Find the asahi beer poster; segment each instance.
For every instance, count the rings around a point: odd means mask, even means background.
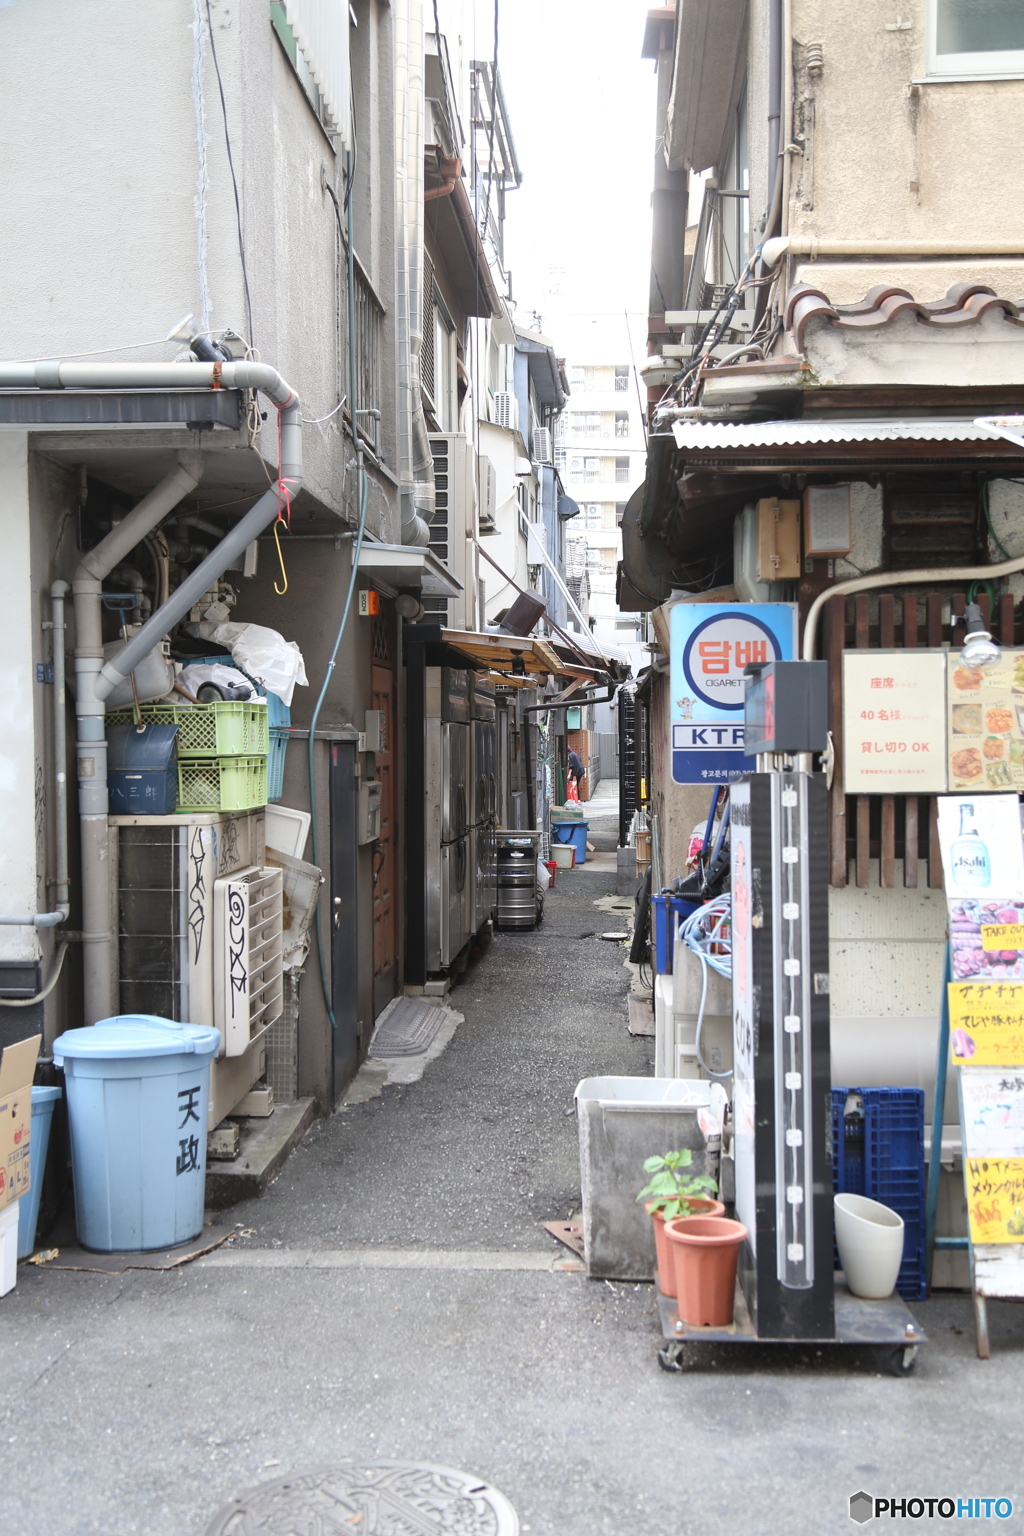
[[[1024,791],[1024,650],[1003,649],[999,662],[983,669],[965,667],[955,651],[948,654],[948,741],[949,789],[954,790],[972,789],[979,793],[1013,789]]]
[[[745,668],[750,664],[794,659],[796,652],[796,607],[788,604],[700,604],[679,602],[670,609],[671,755],[672,780],[681,784],[717,784],[736,779],[755,769],[755,761],[744,754]]]
[[[938,827],[946,894],[948,899],[965,898],[982,903],[1024,899],[1024,840],[1021,833],[1020,802],[1016,794],[974,796],[966,793],[938,797]]]

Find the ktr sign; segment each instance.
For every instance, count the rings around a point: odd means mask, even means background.
[[[744,730],[745,668],[751,664],[796,658],[796,608],[787,604],[729,604],[717,606],[679,602],[670,609],[671,748],[673,781],[681,784],[722,783],[754,770],[754,760],[744,756]]]

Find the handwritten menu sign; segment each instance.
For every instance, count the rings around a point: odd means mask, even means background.
[[[948,652],[948,785],[951,791],[969,789],[977,793],[1011,789],[1024,790],[1024,650],[1003,648],[999,662],[985,669],[964,667],[956,651]]]
[[[976,1244],[1016,1243],[1024,1239],[1024,1159],[979,1159],[967,1158],[964,1163],[968,1202],[968,1217],[972,1242]]]
[[[946,787],[946,739],[945,716],[946,656],[944,651],[884,650],[843,651],[843,704],[844,788],[850,793],[917,793],[942,792]]]
[[[955,982],[949,984],[949,1009],[953,1061],[959,1064],[990,1065],[1015,1065],[1024,1063],[1024,984],[1008,982],[989,983],[970,981],[963,984]]]

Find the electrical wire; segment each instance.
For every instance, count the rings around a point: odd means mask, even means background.
[[[120,352],[158,346],[167,344],[168,338],[164,337],[157,340],[127,344],[73,353],[64,352],[51,357],[14,360],[3,360],[3,366],[25,366],[39,362],[72,360],[85,357],[103,356],[109,353]]]
[[[348,188],[345,203],[347,219],[348,335],[351,410],[350,415],[351,432],[356,454],[358,513],[357,529],[352,551],[350,576],[340,621],[322,684],[309,725],[307,762],[310,802],[313,863],[322,870],[315,779],[315,739],[316,727],[330,684],[350,612],[358,574],[359,560],[365,530],[368,502],[368,482],[357,424],[357,403],[355,343],[355,283],[351,196],[355,162],[353,153],[349,153],[347,167]],[[324,1002],[332,1030],[337,1028],[327,970],[327,947],[322,931],[322,908],[319,900],[313,922]]]
[[[253,332],[251,297],[244,248],[242,213],[238,185],[233,160],[225,95],[216,47],[211,12],[210,0],[205,0],[205,7],[211,52],[216,75],[221,106],[226,150],[234,197],[238,243],[245,297],[248,336],[252,338]]]
[[[680,924],[679,935],[700,960],[702,968],[702,989],[695,1034],[695,1049],[699,1066],[709,1077],[726,1078],[732,1076],[732,1071],[718,1072],[711,1069],[704,1060],[701,1045],[708,984],[708,967],[729,980],[732,975],[731,940],[731,895],[727,893],[700,907]]]
[[[318,418],[301,418],[304,425],[319,425],[329,420],[341,410],[346,403],[348,396],[344,394],[336,406],[330,411],[324,415]]]

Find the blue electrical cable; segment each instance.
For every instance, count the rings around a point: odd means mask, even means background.
[[[346,208],[348,302],[349,400],[352,437],[356,453],[359,506],[356,536],[353,546],[350,576],[341,618],[321,689],[310,720],[308,743],[308,775],[310,799],[313,863],[321,869],[315,783],[315,730],[330,683],[351,608],[358,572],[358,564],[364,536],[368,501],[368,484],[358,432],[356,402],[355,315],[355,289],[352,202],[353,157],[350,151],[346,158],[347,194],[345,202]],[[324,1001],[332,1029],[337,1029],[327,972],[326,949],[322,933],[321,904],[318,900],[314,926]]]
[[[702,990],[695,1034],[695,1049],[699,1066],[709,1077],[724,1078],[732,1076],[732,1071],[715,1072],[705,1063],[701,1050],[701,1039],[707,994],[709,966],[728,980],[732,977],[731,934],[722,933],[731,926],[731,895],[726,893],[700,907],[681,923],[678,933],[685,943],[698,957],[702,966]],[[717,947],[719,953],[711,953],[711,946]]]

